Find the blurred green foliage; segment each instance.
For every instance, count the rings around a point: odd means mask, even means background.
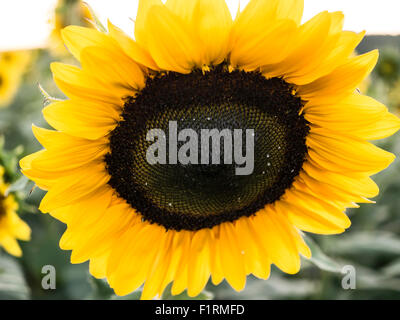
[[[348,213],[352,221],[352,227],[342,235],[324,236],[306,235],[307,241],[313,252],[313,258],[309,260],[303,259],[301,271],[296,275],[286,275],[273,266],[270,279],[266,281],[249,277],[244,291],[237,293],[224,282],[217,287],[209,283],[206,291],[198,298],[235,299],[400,299],[400,165],[398,159],[388,169],[373,177],[382,190],[375,204],[361,205],[360,209],[351,209]],[[57,244],[65,228],[63,224],[47,215],[41,214],[36,209],[44,193],[37,188],[30,194],[31,186],[20,180],[21,186],[15,186],[28,197],[25,204],[19,212],[32,229],[32,239],[29,243],[20,242],[24,255],[19,260],[0,251],[0,299],[138,299],[140,292],[135,292],[125,297],[116,297],[105,281],[95,279],[89,275],[87,263],[72,265],[69,261],[70,252],[62,251]],[[44,99],[38,87],[39,82],[52,96],[63,97],[52,81],[49,64],[56,59],[44,50],[36,51],[36,60],[27,71],[22,85],[14,101],[8,108],[0,110],[0,135],[5,135],[5,147],[10,150],[23,145],[23,154],[28,154],[42,148],[32,136],[31,123],[48,128],[41,115]],[[396,38],[397,44],[393,47],[393,37],[372,37],[371,42],[378,43],[381,50],[381,58],[377,69],[371,76],[368,94],[388,105],[392,112],[398,113],[400,109],[400,68],[400,39]],[[40,286],[43,276],[42,267],[46,265],[53,265],[56,269],[56,290],[45,290]],[[344,265],[353,265],[356,271],[356,289],[343,290],[341,283],[344,276],[341,272]],[[400,133],[392,137],[378,142],[379,146],[400,156]],[[166,290],[163,299],[184,299],[189,298],[184,294],[174,298]],[[389,64],[397,68],[389,78],[385,76],[384,70],[389,70]],[[369,46],[368,39],[362,43],[361,51]]]

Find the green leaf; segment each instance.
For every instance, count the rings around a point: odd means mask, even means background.
[[[396,259],[398,260],[395,260],[385,267],[382,270],[385,275],[391,277],[400,276],[400,259]]]
[[[400,255],[400,237],[393,233],[389,232],[385,232],[363,231],[343,236],[340,240],[335,242],[335,245],[330,248],[330,252],[333,252],[337,254],[360,255],[381,255],[396,256]]]
[[[45,106],[53,102],[60,101],[62,101],[63,100],[55,97],[52,97],[43,87],[40,83],[38,83],[38,87],[44,99],[44,103],[43,101],[44,106]]]
[[[30,290],[25,280],[24,275],[20,266],[15,259],[5,254],[0,254],[0,299],[30,299]]]
[[[102,279],[98,279],[91,276],[90,275],[89,282],[92,288],[92,292],[88,298],[89,299],[96,299],[105,300],[112,299],[115,295],[114,291],[113,290],[109,285],[106,280]]]
[[[97,16],[93,9],[88,3],[84,2],[83,3],[88,9],[91,15],[94,20],[94,21],[87,19],[94,27],[98,29],[98,31],[103,32],[101,33],[106,33],[107,31],[103,24],[102,24],[100,20]]]
[[[14,192],[21,191],[25,189],[30,181],[27,177],[23,176],[22,176],[10,185],[6,192],[6,194],[8,194]]]
[[[381,272],[368,267],[363,266],[358,264],[353,264],[356,271],[357,277],[356,275],[357,280],[356,285],[357,283],[357,289],[370,290],[387,290],[400,291],[400,279],[396,278],[392,278],[386,275]]]
[[[326,255],[312,238],[308,236],[305,236],[304,238],[312,253],[312,256],[310,260],[311,262],[321,269],[325,271],[336,273],[341,273],[342,269],[340,265],[331,258]]]
[[[11,151],[7,151],[3,149],[4,141],[4,137],[0,136],[0,165],[4,166],[5,172],[5,181],[8,183],[12,182],[19,178],[20,174],[17,170],[18,158],[22,153],[24,148],[20,145],[15,148]]]

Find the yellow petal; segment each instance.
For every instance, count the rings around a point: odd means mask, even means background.
[[[352,191],[353,190],[344,191],[334,187],[334,186],[326,184],[322,182],[318,181],[310,176],[304,171],[302,171],[299,176],[299,180],[303,182],[309,189],[314,196],[320,194],[326,197],[326,199],[330,199],[348,204],[349,205],[354,202],[367,203],[373,203],[373,201],[367,199],[360,196]],[[292,185],[296,186],[296,182]]]
[[[38,127],[32,124],[32,131],[35,137],[39,142],[42,146],[48,150],[55,151],[62,151],[66,149],[69,149],[80,146],[84,148],[91,146],[105,147],[108,143],[108,140],[105,138],[94,141],[82,138],[72,136],[68,134],[61,132]],[[40,156],[39,152],[37,155]]]
[[[238,238],[233,227],[229,221],[225,223],[221,224],[220,253],[220,261],[224,276],[228,282],[235,290],[240,291],[244,288],[246,280],[246,276],[241,256],[237,242]]]
[[[101,279],[106,277],[106,273],[107,261],[109,257],[108,253],[103,255],[103,256],[98,257],[94,257],[90,259],[89,270],[90,274],[96,278]]]
[[[125,54],[135,61],[149,68],[154,70],[158,70],[158,67],[148,52],[142,48],[131,38],[127,35],[121,30],[115,26],[108,20],[108,26],[109,32],[111,37],[116,40],[116,41],[123,50]]]
[[[145,282],[141,296],[141,299],[146,300],[154,298],[159,292],[163,293],[164,287],[162,287],[164,278],[168,271],[168,264],[172,256],[170,252],[172,248],[173,237],[174,233],[173,231],[168,231],[161,234],[161,237],[157,240],[160,242],[160,246],[157,252],[153,262],[147,273],[146,282]]]
[[[31,236],[31,230],[28,224],[19,217],[16,212],[12,212],[11,215],[13,216],[12,227],[12,232],[13,234],[17,239],[26,241],[30,240]]]
[[[348,58],[362,40],[366,32],[362,32],[358,34],[347,31],[342,31],[337,41],[331,42],[334,47],[331,51],[331,47],[326,48],[325,53],[320,53],[322,59],[314,59],[314,63],[310,63],[308,69],[302,69],[296,74],[292,74],[287,77],[287,81],[300,85],[304,85],[330,73]]]
[[[212,64],[218,64],[223,62],[227,57],[229,46],[229,36],[232,23],[232,18],[228,7],[226,4],[225,0],[196,0],[190,20],[188,22],[189,27],[193,29],[193,33],[197,35],[203,44],[204,56],[202,63],[207,65]]]
[[[303,169],[312,177],[317,180],[333,186],[344,191],[350,190],[358,194],[363,197],[370,198],[374,197],[379,194],[379,188],[369,177],[359,173],[341,173],[343,174],[323,170],[311,161],[306,161],[303,165]]]
[[[224,278],[222,269],[221,265],[220,250],[220,228],[221,227],[217,226],[212,229],[213,236],[213,240],[210,246],[210,262],[211,278],[212,282],[214,285],[218,285],[223,279]]]
[[[254,218],[254,222],[257,227],[258,234],[263,238],[262,243],[267,251],[272,262],[279,268],[286,273],[293,274],[298,272],[300,267],[300,259],[295,241],[287,228],[287,224],[282,223],[281,218],[277,216],[276,212],[270,207],[268,211],[260,211]]]
[[[268,29],[272,27],[277,20],[292,20],[296,25],[300,24],[304,5],[303,0],[251,0],[244,9],[243,11],[238,14],[234,22],[233,33],[233,42],[236,38],[244,40],[244,38],[250,35],[255,35],[261,28]]]
[[[124,105],[122,100],[127,93],[127,89],[115,87],[100,82],[95,78],[84,72],[79,68],[75,66],[58,63],[52,63],[51,66],[55,82],[60,89],[70,98],[78,98],[94,101],[105,101],[112,104],[119,105]]]
[[[306,103],[304,110],[304,116],[312,123],[323,127],[332,123],[343,123],[344,125],[348,123],[353,123],[356,121],[363,125],[371,120],[374,122],[379,120],[382,116],[383,113],[387,112],[387,108],[381,103],[370,97],[355,93],[348,96],[336,103],[320,104],[316,104]]]
[[[350,53],[339,60],[339,56],[333,58],[329,58],[338,47],[341,36],[343,24],[344,16],[342,12],[334,12],[328,14],[327,18],[330,22],[330,26],[327,33],[324,38],[319,39],[320,43],[316,47],[314,43],[314,50],[310,52],[308,57],[304,57],[285,77],[286,81],[299,85],[303,83],[309,83],[321,76],[321,71],[326,72],[325,74],[329,73],[339,65],[343,63]],[[301,27],[299,33],[301,40],[301,31],[305,31]],[[299,45],[300,47],[302,45],[301,41]]]
[[[312,128],[307,138],[306,144],[315,151],[322,154],[330,154],[333,159],[340,159],[347,162],[358,164],[362,167],[365,172],[377,172],[382,170],[389,166],[394,161],[395,157],[393,154],[383,150],[366,141],[350,137],[343,134],[339,135],[333,131],[323,128]]]
[[[193,13],[198,3],[198,0],[191,1],[181,0],[167,0],[165,3],[166,8],[167,8],[177,16],[181,18],[184,21],[189,24],[193,17]]]
[[[337,207],[326,201],[320,200],[315,196],[309,193],[298,190],[294,189],[287,193],[287,194],[279,205],[288,215],[291,220],[296,222],[296,226],[305,231],[326,234],[343,232],[343,230],[349,227],[351,223],[347,215],[343,212],[344,210]]]
[[[159,240],[162,239],[165,232],[162,228],[154,228],[154,225],[139,223],[139,224],[127,230],[125,233],[113,247],[107,268],[107,278],[111,286],[115,291],[117,295],[125,295],[131,292],[140,286],[144,281],[148,272],[152,267],[159,248],[161,244]]]
[[[86,166],[75,174],[68,177],[64,177],[54,184],[42,200],[39,209],[43,212],[48,212],[52,210],[69,204],[74,201],[76,201],[85,197],[93,192],[98,192],[100,188],[104,187],[110,178],[110,177],[104,168],[104,164],[102,162],[100,165]],[[68,193],[68,197],[64,196]]]
[[[124,88],[134,96],[135,90],[143,89],[145,80],[142,72],[138,65],[121,51],[108,49],[99,47],[86,47],[81,54],[81,63],[84,71],[92,75],[100,81],[98,82],[103,82],[107,85],[112,85],[112,87]]]
[[[113,105],[105,103],[96,103],[74,99],[52,103],[44,108],[42,112],[46,120],[51,126],[57,130],[62,131],[77,137],[95,140],[105,136],[115,128],[120,118],[120,113],[115,109]]]
[[[385,112],[379,120],[373,123],[368,126],[354,126],[350,132],[351,135],[368,140],[376,140],[385,138],[390,136],[397,132],[400,128],[400,119],[395,115],[389,112]]]
[[[171,255],[168,266],[168,269],[166,273],[162,284],[161,285],[162,288],[165,288],[168,284],[174,280],[180,267],[182,263],[182,256],[188,252],[184,251],[187,249],[185,242],[189,243],[185,232],[174,232],[172,247],[169,253]]]
[[[187,287],[188,281],[188,270],[189,252],[191,244],[191,239],[193,235],[190,231],[180,231],[182,239],[181,245],[182,247],[182,253],[180,257],[181,258],[176,270],[175,271],[175,276],[171,291],[172,294],[175,295],[182,293]]]
[[[271,29],[265,29],[260,26],[260,30],[254,36],[250,36],[242,39],[238,39],[234,44],[231,51],[230,61],[233,66],[238,66],[247,71],[253,71],[264,65],[276,63],[283,60],[289,53],[290,45],[292,40],[295,35],[295,31],[296,27],[294,22],[290,20],[282,20],[284,21],[277,22],[275,27]]]
[[[0,245],[10,254],[17,257],[21,257],[22,255],[22,251],[18,243],[14,238],[10,236],[5,236],[7,237],[2,237],[0,240]]]
[[[80,61],[82,50],[87,47],[92,46],[107,47],[116,49],[116,44],[111,37],[95,29],[77,26],[68,26],[61,31],[62,37],[64,42],[72,54]]]
[[[161,0],[139,0],[138,9],[136,18],[135,23],[135,38],[139,45],[142,47],[146,48],[147,46],[147,35],[148,29],[146,29],[145,24],[148,17],[149,9],[156,5],[159,6],[163,6],[163,4]]]
[[[185,73],[189,73],[196,65],[202,67],[202,62],[203,52],[201,48],[201,44],[199,39],[185,27],[184,22],[178,17],[173,14],[163,6],[153,6],[149,11],[146,23],[147,47],[154,60],[161,69]]]
[[[188,268],[192,271],[188,275],[188,296],[194,297],[198,295],[204,288],[207,283],[210,275],[210,242],[211,238],[209,229],[203,229],[196,232],[193,237],[192,240],[190,251],[189,263]]]
[[[303,99],[310,100],[319,96],[327,96],[331,97],[335,95],[338,100],[341,96],[353,93],[361,82],[372,70],[376,64],[378,57],[378,51],[375,50],[368,53],[352,58],[348,59],[348,61],[334,70],[332,73],[304,86],[300,86],[298,90]]]
[[[299,253],[304,256],[304,257],[309,259],[311,256],[311,251],[310,249],[305,242],[300,233],[291,223],[284,214],[282,214],[274,208],[276,213],[275,217],[282,227],[286,229],[288,233],[288,237],[290,237],[293,241],[298,252]]]
[[[278,63],[266,64],[262,67],[263,73],[266,77],[274,77],[278,76],[286,78],[305,68],[311,63],[316,63],[316,59],[322,60],[325,51],[328,52],[329,48],[333,48],[338,36],[336,35],[331,36],[330,34],[332,23],[332,14],[326,12],[322,12],[305,23],[299,28],[291,45],[291,51],[287,57]]]
[[[297,24],[295,25],[300,25],[303,14],[304,6],[304,0],[286,0],[282,1],[279,1],[279,6],[277,12],[277,18],[280,19],[289,19],[295,22]]]
[[[243,253],[243,257],[245,262],[246,274],[253,273],[257,277],[263,279],[268,279],[270,272],[270,267],[271,263],[267,253],[261,243],[261,239],[257,236],[257,232],[253,228],[251,221],[248,217],[243,217],[235,222],[235,226],[237,234],[240,234],[241,239],[239,245]]]

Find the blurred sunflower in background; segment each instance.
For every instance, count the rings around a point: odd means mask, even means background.
[[[389,98],[394,109],[398,114],[400,111],[400,80],[399,80],[394,83],[389,92]]]
[[[394,160],[395,156],[367,142],[389,136],[400,128],[400,121],[376,100],[358,93],[356,89],[376,65],[378,54],[376,50],[356,57],[351,54],[365,35],[343,30],[343,13],[322,12],[302,25],[303,0],[252,0],[233,21],[224,0],[168,0],[165,5],[159,0],[140,1],[135,27],[135,41],[109,22],[108,32],[76,26],[63,28],[62,37],[69,50],[81,62],[81,67],[57,63],[51,65],[55,82],[70,100],[53,102],[43,110],[44,118],[55,130],[33,127],[34,134],[44,149],[22,159],[20,164],[24,174],[47,192],[40,205],[41,212],[47,212],[69,226],[60,241],[61,249],[72,250],[71,263],[79,263],[90,260],[90,273],[97,278],[105,278],[118,295],[125,295],[144,284],[142,298],[147,299],[161,295],[168,284],[172,282],[172,294],[178,294],[187,289],[190,297],[199,294],[210,278],[217,285],[225,278],[234,289],[242,290],[249,274],[265,279],[269,277],[271,263],[290,275],[300,270],[300,255],[311,257],[300,230],[320,234],[338,234],[351,225],[345,210],[371,201],[380,191],[370,176],[384,169]],[[145,153],[151,143],[145,139],[149,129],[160,128],[168,132],[169,121],[177,121],[180,127],[192,127],[197,133],[203,128],[251,128],[255,130],[254,172],[250,175],[235,175],[235,165],[212,166],[148,164]]]
[[[23,50],[18,51],[10,51],[0,52],[0,108],[5,107],[11,102],[17,91],[21,82],[21,79],[31,59],[31,55],[29,51]]]
[[[392,85],[399,78],[400,68],[400,63],[398,58],[400,54],[399,49],[395,48],[385,48],[381,53],[381,57],[377,65],[376,70],[377,75],[387,83],[387,84]]]
[[[90,26],[90,22],[91,16],[90,11],[87,6],[85,6],[81,0],[58,0],[54,13],[54,15],[50,22],[52,26],[52,31],[50,35],[49,44],[49,48],[53,55],[60,56],[64,56],[68,54],[61,37],[61,30],[67,26],[71,25]]]
[[[28,241],[30,238],[30,228],[24,221],[20,219],[17,213],[18,205],[13,195],[6,193],[9,185],[4,182],[4,167],[0,166],[0,237],[0,246],[4,248],[9,254],[20,257],[22,252],[18,243],[17,240],[21,240]]]
[[[17,240],[22,240],[26,241],[30,240],[31,231],[28,225],[18,216],[17,211],[19,207],[17,199],[13,190],[11,190],[10,185],[14,181],[15,171],[14,161],[13,159],[15,155],[9,152],[4,151],[3,146],[4,142],[2,137],[0,140],[0,247],[10,254],[18,257],[22,256],[22,252]]]

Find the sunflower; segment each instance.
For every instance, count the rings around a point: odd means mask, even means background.
[[[17,50],[15,51],[8,51],[0,52],[0,61],[3,67],[7,66],[8,67],[14,68],[17,70],[22,71],[25,69],[31,58],[31,55],[29,51],[25,50]]]
[[[0,166],[0,246],[4,248],[8,253],[18,257],[22,256],[22,252],[16,239],[28,241],[30,238],[30,233],[31,231],[28,225],[20,219],[16,212],[18,205],[13,195],[11,194],[7,194],[8,184],[5,183],[4,178],[4,167]]]
[[[382,53],[376,68],[376,73],[387,85],[391,86],[395,83],[398,78],[399,80],[400,68],[400,51],[396,48],[387,47]]]
[[[18,83],[13,75],[8,72],[4,68],[0,68],[0,107],[5,107],[11,101],[15,94],[18,88]]]
[[[135,41],[109,22],[107,32],[75,26],[66,27],[61,34],[70,52],[81,62],[81,67],[56,63],[51,64],[55,82],[70,99],[53,103],[43,109],[44,117],[55,130],[33,127],[34,135],[45,148],[22,159],[20,163],[24,174],[47,192],[39,208],[68,225],[60,241],[61,249],[72,250],[71,263],[80,263],[90,260],[90,273],[97,278],[105,278],[118,295],[126,295],[144,284],[141,298],[148,299],[161,295],[167,284],[172,283],[171,292],[176,295],[187,289],[189,296],[197,296],[210,278],[217,286],[224,278],[235,290],[243,290],[248,274],[264,279],[269,277],[271,264],[290,274],[298,273],[301,255],[308,258],[312,254],[302,238],[302,231],[323,234],[341,234],[351,224],[344,210],[360,203],[369,203],[380,191],[370,176],[387,167],[396,157],[366,141],[387,137],[399,129],[400,121],[380,103],[357,92],[356,87],[372,70],[378,59],[377,51],[351,57],[352,53],[365,34],[342,31],[343,15],[339,12],[323,12],[301,25],[303,0],[252,0],[233,21],[224,0],[169,0],[164,4],[159,0],[140,1],[135,26]],[[154,127],[168,132],[170,121],[175,121],[180,128],[202,129],[254,129],[254,171],[248,175],[235,175],[235,164],[208,165],[148,163],[146,156],[150,143],[145,134]]]
[[[29,51],[20,50],[22,51],[10,51],[0,52],[0,107],[4,107],[9,104],[15,95],[20,85],[22,76],[30,60],[30,55]]]

